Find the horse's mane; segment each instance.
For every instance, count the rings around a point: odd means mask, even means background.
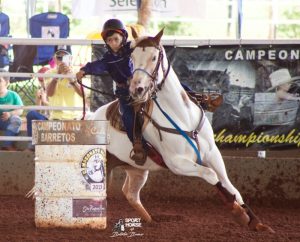
[[[136,43],[136,47],[143,47],[141,48],[148,47],[153,47],[158,48],[158,45],[153,37],[146,36]]]

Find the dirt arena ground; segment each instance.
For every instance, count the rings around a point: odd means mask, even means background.
[[[46,229],[36,228],[34,222],[34,201],[20,196],[1,196],[0,211],[0,241],[12,242],[35,241],[58,241],[62,242],[71,241],[99,241],[190,241],[283,241],[300,241],[300,205],[296,204],[281,204],[277,206],[252,206],[253,210],[258,214],[263,221],[271,226],[277,234],[261,233],[250,231],[248,229],[239,227],[231,218],[230,214],[221,203],[214,201],[201,201],[173,200],[161,200],[156,197],[151,197],[143,196],[145,206],[151,213],[155,221],[150,224],[142,222],[142,227],[133,229],[135,231],[124,233],[114,237],[113,230],[114,225],[121,219],[130,218],[138,218],[137,213],[130,207],[125,199],[108,198],[107,221],[107,229],[103,231],[99,231],[84,229]]]

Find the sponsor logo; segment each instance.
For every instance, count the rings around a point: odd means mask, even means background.
[[[105,157],[105,152],[103,149],[99,148],[95,148],[95,149],[90,150],[83,158],[81,162],[81,173],[83,176],[85,180],[89,185],[90,186],[88,186],[91,191],[103,191],[105,188],[105,171],[104,167]]]
[[[94,199],[73,199],[73,217],[105,217],[106,215],[106,200]]]

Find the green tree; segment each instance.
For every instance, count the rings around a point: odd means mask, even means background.
[[[178,21],[170,21],[166,22],[159,22],[157,25],[157,27],[160,31],[160,29],[164,28],[164,34],[167,35],[176,35],[178,36],[183,35],[188,36],[192,36],[194,32],[193,31],[193,27],[191,23],[186,23]],[[155,26],[153,22],[151,22],[150,27],[150,32],[154,32],[153,31],[155,28]]]
[[[300,36],[300,25],[298,24],[281,24],[277,26],[277,39],[278,37],[287,38],[285,37],[292,38],[299,38]],[[284,12],[284,17],[285,15],[286,19],[293,20],[299,20],[300,18],[300,10],[296,8],[297,9],[288,10]]]

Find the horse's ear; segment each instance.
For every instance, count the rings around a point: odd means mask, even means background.
[[[138,35],[135,29],[135,27],[134,29],[131,25],[131,29],[132,37],[135,39],[139,38],[138,37]]]
[[[153,36],[153,39],[158,46],[159,44],[164,31],[164,28],[162,29],[161,30],[154,38]]]

